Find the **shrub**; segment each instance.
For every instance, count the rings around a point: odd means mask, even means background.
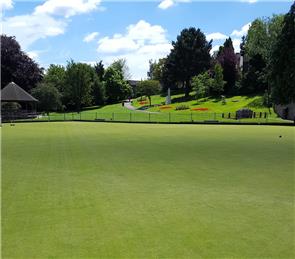
[[[175,110],[185,110],[189,109],[189,106],[187,105],[183,105],[185,104],[176,106]]]

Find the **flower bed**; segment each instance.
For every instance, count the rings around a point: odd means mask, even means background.
[[[171,106],[162,106],[158,108],[162,109],[171,109],[173,107]]]
[[[193,108],[190,110],[195,111],[207,111],[210,109],[201,107],[199,108]]]

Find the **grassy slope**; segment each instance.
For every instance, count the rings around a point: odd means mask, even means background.
[[[208,108],[208,112],[214,112],[218,113],[227,112],[235,112],[242,108],[249,108],[255,111],[267,112],[270,110],[267,108],[262,106],[254,107],[250,105],[253,102],[261,99],[263,97],[257,96],[250,97],[248,96],[237,96],[226,98],[226,103],[227,104],[223,105],[221,100],[203,98],[198,100],[184,101],[176,101],[184,95],[176,95],[172,96],[172,100],[171,109],[166,109],[162,110],[158,107],[154,107],[150,109],[150,111],[173,112],[191,112],[192,108]],[[164,97],[157,95],[152,97],[152,104],[161,104],[166,101]],[[180,105],[187,105],[190,109],[186,110],[178,111],[174,109]],[[134,101],[134,106],[139,107],[141,106],[137,100]],[[172,102],[174,98],[175,102]]]
[[[81,112],[81,114],[75,113],[69,113],[63,114],[55,113],[51,114],[51,119],[60,120],[82,119],[93,120],[98,118],[100,119],[120,121],[140,121],[144,122],[148,121],[157,122],[186,122],[210,120],[215,120],[229,122],[238,122],[232,119],[222,118],[222,113],[226,113],[225,118],[230,111],[233,116],[238,109],[248,107],[257,112],[264,112],[268,113],[267,118],[245,119],[241,122],[269,122],[290,123],[289,121],[285,121],[277,117],[271,108],[269,113],[269,109],[260,105],[252,107],[251,103],[260,102],[262,97],[258,96],[251,97],[243,96],[237,96],[226,99],[226,103],[224,106],[220,100],[210,99],[202,99],[183,102],[183,94],[172,96],[173,102],[170,109],[161,110],[159,107],[152,107],[147,110],[155,113],[149,115],[149,114],[136,111],[131,111],[121,106],[121,103],[117,104],[107,105],[102,107],[90,109]],[[166,98],[156,95],[152,97],[153,104],[160,104],[164,102]],[[176,111],[174,107],[184,104],[191,108],[187,110]],[[142,106],[135,98],[132,105],[139,108]],[[193,111],[192,108],[208,108],[208,111]],[[48,117],[42,117],[41,120],[48,120]]]
[[[177,125],[144,125],[89,123],[67,123],[16,124],[13,128],[6,124],[2,129],[2,258],[78,258],[94,257],[123,258],[207,258],[219,257],[252,258],[256,257],[289,258],[294,257],[294,127]]]

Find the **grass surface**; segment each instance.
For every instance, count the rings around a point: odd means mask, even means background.
[[[202,122],[210,120],[231,123],[284,123],[289,124],[294,122],[283,120],[277,116],[271,108],[270,110],[262,105],[262,97],[258,96],[251,97],[245,96],[237,96],[226,99],[226,105],[222,104],[221,100],[203,98],[202,99],[183,102],[183,94],[171,96],[173,103],[169,105],[170,109],[161,109],[160,106],[152,107],[147,109],[148,112],[134,111],[128,110],[127,108],[123,107],[121,103],[103,106],[104,107],[90,107],[80,113],[52,113],[49,119],[46,115],[38,120],[58,120],[62,121],[67,120],[95,120],[97,119],[109,121],[120,121],[151,122],[169,122],[173,123]],[[234,119],[235,115],[235,112],[242,108],[249,108],[256,112],[256,118],[238,120]],[[153,103],[160,105],[166,98],[156,95],[152,97]],[[141,105],[137,99],[133,99],[133,104],[135,107],[140,108],[146,105]],[[185,105],[190,108],[186,110],[175,110],[175,108],[180,105]],[[207,111],[194,111],[195,108],[207,108]],[[228,113],[231,113],[231,117],[228,119]],[[260,112],[263,113],[261,117],[259,116]],[[267,118],[265,118],[264,113],[266,113]]]
[[[17,124],[13,127],[6,124],[2,127],[2,258],[8,258],[217,258],[294,258],[294,158],[295,132],[293,127],[186,125],[143,125],[67,122],[63,123],[35,123]]]

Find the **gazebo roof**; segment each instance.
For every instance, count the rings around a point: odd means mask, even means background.
[[[11,82],[1,90],[1,101],[4,102],[38,102],[38,100],[28,93],[23,89],[13,82]]]

